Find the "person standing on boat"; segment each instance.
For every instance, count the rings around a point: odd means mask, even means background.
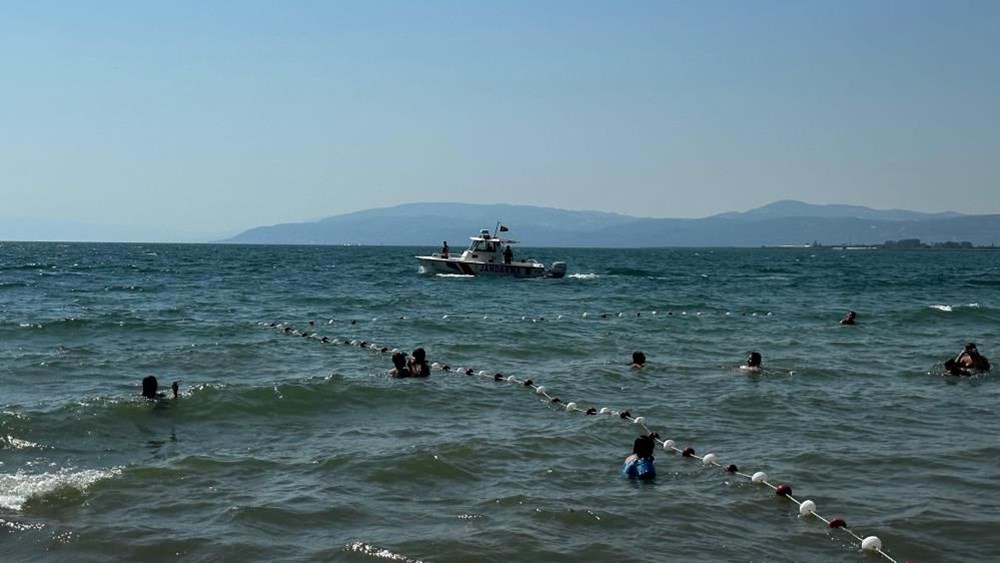
[[[508,244],[503,252],[504,260],[504,264],[511,265],[512,257],[512,250],[510,245]]]
[[[441,254],[441,257],[446,259],[449,258],[449,247],[447,241],[443,241],[443,243],[440,254]]]

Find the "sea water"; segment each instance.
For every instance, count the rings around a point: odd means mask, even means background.
[[[848,534],[798,513],[797,506],[766,488],[697,461],[658,450],[656,482],[639,484],[620,478],[621,463],[642,428],[615,416],[568,413],[566,403],[641,416],[661,437],[792,486],[798,500],[813,499],[825,518],[842,517],[856,534],[881,537],[886,553],[900,561],[985,561],[1000,558],[1000,423],[996,374],[967,379],[942,376],[940,364],[970,340],[1000,364],[1000,252],[852,251],[821,249],[524,249],[520,256],[570,263],[565,279],[474,278],[420,275],[413,256],[433,248],[0,243],[0,548],[3,560],[87,560],[602,561],[873,561]],[[555,404],[521,384],[436,371],[426,380],[388,378],[389,357],[370,348],[320,342],[319,336],[405,350],[424,347],[430,361],[534,381],[562,400]],[[139,398],[139,382],[154,374],[163,388],[179,379],[181,399],[156,403]],[[765,372],[748,375],[737,368],[751,349],[763,353]],[[642,370],[628,369],[632,351],[643,350],[650,363]],[[316,337],[293,336],[261,324],[286,323]],[[859,312],[856,327],[837,324],[849,308]]]

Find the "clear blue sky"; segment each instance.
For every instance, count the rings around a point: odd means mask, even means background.
[[[932,211],[1000,212],[1000,2],[844,1],[623,2],[575,0],[411,2],[131,1],[116,2],[2,2],[0,11],[0,216],[176,229],[196,233],[216,233],[416,201],[508,202],[662,217],[692,217],[751,208],[784,198]]]

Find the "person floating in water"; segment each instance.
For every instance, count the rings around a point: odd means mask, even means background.
[[[846,316],[840,320],[840,324],[845,325],[856,325],[856,312],[850,309]]]
[[[740,370],[761,371],[762,369],[762,357],[760,353],[755,351],[751,351],[748,356],[745,365],[740,366]]]
[[[505,248],[503,252],[504,260],[504,264],[511,265],[512,257],[512,247],[508,244]]]
[[[646,358],[643,352],[639,351],[634,351],[632,354],[632,363],[629,368],[635,369],[639,369],[643,368],[646,362]]]
[[[408,369],[413,377],[426,377],[430,375],[430,367],[426,361],[426,351],[422,348],[418,348],[413,351],[411,360],[408,365]]]
[[[968,370],[982,372],[989,371],[991,367],[989,360],[984,356],[979,353],[976,344],[970,342],[964,346],[963,350],[954,358],[954,362],[959,367]]]
[[[142,396],[151,399],[162,399],[166,398],[164,393],[158,392],[158,382],[155,376],[150,375],[143,378],[142,383]],[[177,381],[174,381],[171,386],[173,399],[177,399],[178,395],[179,385]]]
[[[391,377],[404,378],[412,375],[407,366],[406,354],[401,352],[397,352],[392,355],[392,361],[394,365],[393,369],[389,370],[388,375]]]
[[[445,258],[445,259],[449,258],[449,247],[447,241],[443,241],[443,244],[440,252],[441,258]]]
[[[651,480],[655,478],[656,474],[654,462],[653,452],[655,448],[655,441],[651,435],[643,435],[635,439],[633,447],[633,453],[625,458],[624,464],[622,470],[622,475],[633,479],[644,480]]]

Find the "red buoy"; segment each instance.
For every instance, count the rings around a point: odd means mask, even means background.
[[[687,447],[681,452],[683,457],[692,457],[695,453],[695,449],[691,447]]]
[[[788,496],[792,494],[792,489],[790,485],[784,484],[779,484],[775,490],[775,494],[779,496]]]
[[[846,523],[844,519],[840,518],[835,518],[830,520],[828,526],[831,528],[837,528],[846,527]]]
[[[726,471],[730,473],[735,473],[738,471],[738,467],[734,464],[730,464],[725,467]]]

